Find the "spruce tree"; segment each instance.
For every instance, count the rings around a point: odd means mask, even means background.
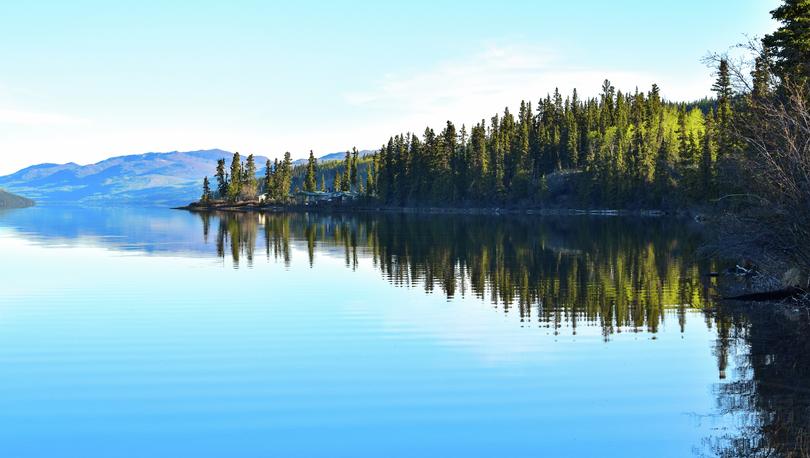
[[[272,164],[268,158],[265,165],[265,174],[263,186],[264,186],[264,192],[268,197],[271,196],[273,187]]]
[[[351,191],[351,153],[348,151],[346,151],[344,161],[344,165],[343,176],[340,181],[341,186],[340,189],[335,189],[338,191],[343,191],[347,192]]]
[[[719,64],[717,79],[712,88],[717,93],[717,129],[718,153],[721,157],[731,155],[734,146],[732,127],[732,103],[733,91],[731,85],[730,71],[727,59],[721,59]]]
[[[306,172],[304,186],[304,190],[308,192],[312,192],[316,191],[316,183],[317,161],[314,156],[314,154],[311,150],[309,155]]]
[[[377,164],[377,156],[375,153],[372,157],[372,160],[366,170],[366,184],[365,188],[368,195],[376,195],[376,184],[375,180]]]
[[[249,154],[246,160],[243,173],[243,180],[240,192],[244,198],[251,198],[255,196],[257,190],[256,169],[255,160],[253,154]]]
[[[206,176],[203,181],[203,189],[200,201],[207,204],[211,199],[211,193],[209,180],[207,176]]]
[[[230,171],[230,175],[231,177],[227,194],[229,200],[235,201],[239,198],[242,186],[242,167],[240,155],[237,151],[233,156]]]
[[[751,97],[756,100],[761,100],[768,96],[770,92],[770,64],[766,49],[762,55],[756,57],[754,69],[751,73],[752,79],[752,84]]]
[[[217,181],[217,192],[219,197],[223,198],[227,197],[229,184],[228,181],[227,174],[225,170],[225,159],[218,159],[217,162],[216,172],[215,176]]]
[[[281,171],[278,182],[279,191],[279,197],[284,201],[286,201],[291,191],[292,181],[292,161],[290,152],[285,152],[284,158],[280,165],[281,167]]]
[[[810,0],[783,0],[783,4],[771,12],[773,18],[782,24],[774,33],[767,35],[763,40],[763,44],[773,57],[776,72],[782,79],[786,78],[800,84],[806,84],[810,79]]]
[[[358,169],[359,153],[356,147],[353,147],[352,152],[352,157],[350,178],[350,182],[352,187],[357,188],[358,184],[359,184],[358,179]]]

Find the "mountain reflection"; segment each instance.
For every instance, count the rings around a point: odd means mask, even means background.
[[[705,307],[709,286],[700,275],[712,267],[693,256],[699,241],[697,236],[682,225],[659,219],[517,218],[495,218],[483,216],[411,215],[398,214],[359,215],[208,213],[200,215],[206,241],[212,226],[216,228],[215,242],[219,256],[231,258],[235,265],[252,262],[263,243],[265,256],[290,263],[292,242],[305,244],[310,267],[316,263],[316,252],[325,252],[344,257],[347,268],[356,268],[359,257],[368,257],[387,280],[395,285],[422,288],[427,292],[441,291],[447,298],[470,295],[489,301],[507,313],[518,313],[524,322],[539,322],[559,328],[563,322],[570,324],[576,333],[577,322],[601,326],[605,336],[625,330],[656,332],[667,310],[675,309],[683,331],[687,309]]]

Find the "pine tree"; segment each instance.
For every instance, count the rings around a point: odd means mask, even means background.
[[[284,158],[280,165],[281,167],[278,182],[278,186],[279,198],[283,201],[287,200],[291,191],[292,181],[292,161],[290,152],[285,152]]]
[[[208,177],[206,176],[203,181],[203,191],[200,200],[202,203],[206,203],[210,202],[212,196],[211,195],[210,185]]]
[[[237,151],[233,156],[230,171],[230,175],[231,177],[228,190],[228,199],[234,201],[239,198],[242,186],[242,165],[239,153]]]
[[[358,170],[359,152],[355,146],[352,151],[352,157],[350,177],[350,182],[352,187],[357,188],[358,184]]]
[[[375,178],[377,166],[377,156],[375,153],[372,158],[371,164],[367,167],[366,172],[366,184],[365,188],[368,195],[376,195],[376,185]]]
[[[310,151],[307,166],[304,186],[304,190],[308,192],[312,192],[316,191],[316,183],[317,161],[314,156],[314,152]]]
[[[273,169],[272,182],[271,195],[274,200],[280,200],[282,197],[282,193],[281,189],[282,185],[282,172],[280,168],[280,163],[276,157],[273,162]]]
[[[810,2],[806,0],[783,0],[783,4],[771,12],[773,18],[782,24],[774,33],[767,35],[763,40],[763,44],[773,57],[775,69],[778,76],[792,80],[796,83],[805,84],[810,80]]]
[[[227,196],[229,185],[226,171],[225,170],[225,159],[219,159],[217,162],[216,172],[215,176],[217,181],[217,192],[220,198],[224,198]]]
[[[243,198],[251,198],[255,196],[257,190],[256,169],[255,160],[253,154],[249,154],[246,160],[243,172],[243,179],[240,193]]]
[[[732,103],[733,91],[731,86],[730,71],[727,59],[721,59],[718,70],[718,77],[712,88],[717,93],[717,129],[718,153],[721,157],[731,155],[734,147],[732,127]]]
[[[346,151],[344,161],[344,165],[343,176],[341,179],[341,185],[339,189],[336,189],[336,191],[342,191],[347,192],[351,191],[351,171],[352,167],[351,154],[349,151]]]
[[[471,148],[472,188],[472,193],[478,198],[486,198],[487,192],[487,178],[489,174],[487,145],[485,121],[483,120],[473,128],[471,134],[471,141],[470,150]]]
[[[268,198],[272,199],[275,195],[274,190],[274,178],[272,165],[269,159],[267,159],[265,166],[264,191]]]
[[[322,174],[321,173],[320,180],[320,184],[319,188],[321,192],[326,192],[325,176]]]
[[[338,192],[342,190],[342,174],[340,173],[335,173],[334,178],[333,186],[332,188],[333,192]]]
[[[770,92],[770,75],[769,60],[766,48],[761,55],[756,57],[754,69],[751,73],[752,79],[752,86],[751,97],[756,100],[761,100],[768,96]]]

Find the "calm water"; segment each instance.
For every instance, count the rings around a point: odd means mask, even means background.
[[[709,299],[713,287],[703,274],[717,267],[694,256],[701,238],[682,223],[659,219],[517,218],[382,215],[199,215],[169,210],[37,208],[0,213],[0,455],[6,457],[53,456],[102,457],[261,456],[681,456],[780,450],[793,445],[808,416],[808,350],[800,357],[792,349],[807,342],[796,338],[779,347],[765,330],[774,328],[751,317],[719,313]]]

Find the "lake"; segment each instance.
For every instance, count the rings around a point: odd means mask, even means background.
[[[697,254],[702,238],[692,223],[662,218],[629,218],[334,214],[197,214],[162,209],[37,207],[0,213],[0,454],[5,457],[462,456],[678,456],[776,452],[798,447],[808,419],[809,339],[786,324],[767,317],[724,311],[711,301],[715,286],[706,274],[723,266]]]

